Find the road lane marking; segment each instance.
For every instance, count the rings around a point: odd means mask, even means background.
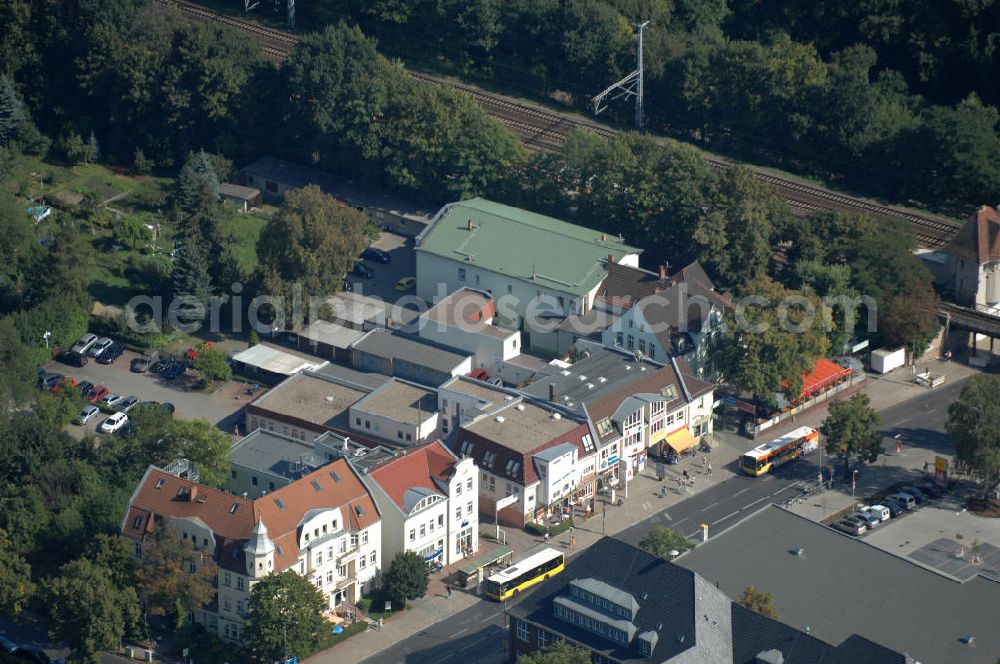
[[[736,515],[740,512],[736,511],[723,517],[715,521],[713,521],[711,525],[715,525],[722,522],[723,521]]]
[[[770,481],[774,479],[774,475],[767,475],[760,481],[762,482],[766,482]]]
[[[737,496],[738,496],[745,492],[749,490],[749,487],[744,487],[746,488],[742,489],[734,494],[733,493],[734,497]]]
[[[468,631],[469,627],[467,627],[453,634],[448,638],[452,638],[456,637],[465,632]]]
[[[687,521],[689,517],[685,517],[685,518],[680,520],[675,523],[672,524],[672,526],[676,527],[683,523],[683,522]]]
[[[702,507],[702,511],[705,511],[719,504],[719,501],[716,501],[707,506],[703,508]]]
[[[765,496],[747,505],[742,508],[741,509],[745,510],[750,508],[757,504],[770,498],[770,496]]]

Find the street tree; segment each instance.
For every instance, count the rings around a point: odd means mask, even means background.
[[[250,646],[263,661],[284,661],[292,657],[303,660],[316,650],[324,636],[329,624],[322,614],[327,609],[327,604],[321,593],[311,581],[291,570],[268,576],[255,584],[251,590],[245,627],[245,636]]]
[[[192,367],[210,380],[229,380],[232,376],[232,369],[228,362],[228,358],[226,353],[206,341],[197,345],[195,349],[195,356],[192,362]]]
[[[885,344],[892,346],[904,346],[908,349],[911,359],[921,355],[941,327],[937,317],[940,300],[929,281],[921,281],[913,284],[909,291],[894,294],[885,298],[878,320],[880,335]]]
[[[815,296],[788,289],[762,276],[749,283],[743,291],[733,313],[727,317],[725,330],[717,356],[717,365],[723,379],[756,396],[770,397],[777,393],[784,393],[790,402],[798,397],[802,389],[803,375],[812,369],[817,358],[824,356],[829,348],[829,341],[823,330],[824,304]]]
[[[654,524],[639,542],[639,547],[656,556],[669,560],[673,558],[675,554],[671,554],[671,550],[681,553],[694,547],[695,544],[670,528]]]
[[[779,620],[778,613],[774,604],[774,599],[771,593],[763,592],[752,586],[748,586],[744,591],[738,601],[739,604],[755,612],[773,620]]]
[[[405,606],[405,601],[419,599],[426,594],[428,582],[428,574],[425,561],[413,551],[407,551],[396,554],[383,576],[383,588],[390,599],[400,607]]]
[[[217,568],[210,552],[195,550],[192,541],[182,540],[172,527],[164,525],[154,530],[153,535],[144,541],[142,563],[136,571],[136,587],[140,590],[148,612],[154,615],[171,617],[175,625],[182,626],[188,615],[212,601],[215,592],[213,586]],[[195,572],[190,571],[191,562],[195,567]]]
[[[35,589],[31,579],[31,567],[15,548],[13,543],[4,530],[0,530],[0,616],[12,619],[17,619]]]
[[[64,566],[57,577],[48,583],[46,590],[51,636],[68,644],[74,652],[74,660],[97,664],[101,651],[116,648],[124,636],[135,632],[140,616],[138,596],[133,588],[116,586],[109,571],[86,559],[79,559]]]
[[[879,421],[879,416],[872,407],[868,395],[862,393],[858,393],[847,399],[836,400],[829,406],[828,415],[821,424],[820,431],[825,440],[825,449],[829,455],[841,457],[844,464],[845,477],[850,476],[850,458],[857,455],[870,463],[875,462],[882,451],[881,439],[876,429]]]
[[[190,153],[177,178],[177,201],[181,209],[188,214],[207,211],[219,201],[219,195],[220,182],[213,161],[206,152],[202,150],[197,153]]]
[[[1000,377],[989,375],[974,375],[964,386],[957,400],[949,406],[946,430],[955,444],[957,458],[983,480],[994,484],[1000,477]]]
[[[302,302],[308,302],[308,297],[325,297],[335,294],[342,288],[344,275],[350,271],[367,244],[364,230],[367,223],[367,216],[351,207],[343,205],[314,185],[287,192],[282,208],[262,231],[257,248],[266,295],[284,297],[285,313],[291,310],[296,289],[301,288]]]
[[[564,640],[560,639],[556,644],[544,650],[537,651],[519,658],[520,664],[590,664],[592,660],[589,652]]]

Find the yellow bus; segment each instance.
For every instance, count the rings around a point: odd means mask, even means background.
[[[564,570],[564,554],[556,549],[546,548],[489,577],[485,583],[485,594],[493,599],[500,601],[516,595],[521,591],[554,575]]]
[[[759,446],[748,452],[740,458],[739,466],[743,472],[753,476],[759,476],[786,462],[797,458],[818,448],[819,444],[819,432],[815,429],[808,427],[800,427],[777,439]]]

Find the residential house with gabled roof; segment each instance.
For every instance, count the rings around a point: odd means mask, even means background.
[[[949,260],[935,270],[939,282],[953,293],[959,301],[982,308],[995,310],[1000,304],[1000,212],[989,206],[981,206],[942,251]]]
[[[465,420],[451,443],[451,448],[457,456],[472,458],[479,471],[479,488],[480,508],[498,522],[519,527],[528,522],[536,522],[554,512],[561,512],[577,494],[592,496],[594,488],[594,444],[589,427],[584,419],[527,398],[499,391],[496,405],[477,412],[470,409]],[[512,504],[497,511],[497,501],[512,496],[517,498]]]
[[[190,541],[198,553],[213,557],[220,570],[215,601],[194,614],[193,619],[224,640],[241,642],[249,593],[255,583],[270,574],[291,570],[313,582],[334,609],[345,603],[354,603],[374,587],[381,562],[381,520],[379,510],[356,472],[343,460],[320,468],[257,499],[246,498],[208,487],[150,466],[133,492],[121,528],[122,534],[134,541],[136,555],[141,561],[145,541],[160,528],[172,528],[182,540]]]
[[[417,296],[431,303],[465,286],[486,291],[497,300],[497,314],[502,325],[521,329],[530,308],[541,305],[545,310],[543,318],[562,319],[571,314],[583,315],[593,307],[595,294],[609,263],[637,264],[641,250],[628,245],[620,238],[553,218],[479,198],[447,204],[436,214],[431,223],[416,239]]]
[[[649,452],[659,456],[686,451],[698,443],[700,437],[712,431],[713,386],[695,377],[682,359],[671,358],[664,364],[642,359],[620,350],[580,340],[575,347],[574,362],[553,362],[521,391],[537,399],[544,399],[585,419],[591,428],[597,451],[597,479],[599,492],[619,486],[645,467]]]
[[[452,564],[476,552],[479,545],[478,474],[472,458],[460,458],[438,441],[401,450],[372,449],[341,439],[340,444],[328,437],[317,441],[318,447],[335,456],[341,455],[357,472],[379,506],[382,517],[382,560],[390,561],[399,552],[413,551],[430,563]]]

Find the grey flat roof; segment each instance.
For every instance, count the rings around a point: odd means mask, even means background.
[[[545,443],[566,434],[580,426],[580,421],[566,417],[553,418],[553,411],[528,402],[511,402],[465,425],[463,429],[515,451],[523,453],[528,453]]]
[[[283,381],[250,404],[261,409],[297,418],[319,426],[329,427],[348,428],[347,414],[350,407],[370,392],[371,388],[361,385],[351,385],[342,383],[328,376],[311,372],[302,372]]]
[[[772,505],[761,510],[674,561],[715,583],[730,597],[738,597],[750,585],[773,595],[781,620],[802,630],[809,625],[812,635],[836,644],[856,634],[918,659],[923,664],[995,664],[1000,650],[1000,634],[996,616],[1000,601],[1000,584],[978,577],[962,584],[919,565]],[[968,635],[976,638],[972,648],[959,640]],[[792,555],[796,548],[804,548],[804,556]]]
[[[554,365],[547,365],[540,369],[533,383],[522,389],[524,393],[543,399],[549,399],[549,384],[555,383],[559,400],[567,397],[574,402],[591,402],[614,393],[642,377],[648,372],[660,369],[663,365],[646,359],[643,363],[646,367],[646,373],[639,370],[640,366],[632,355],[622,353],[592,343],[588,348],[590,356],[578,360],[567,369]]]
[[[375,356],[408,362],[415,365],[432,369],[444,373],[451,373],[469,356],[448,351],[429,344],[416,341],[377,327],[351,347]]]
[[[540,459],[546,461],[550,461],[574,450],[577,449],[576,445],[569,443],[561,443],[545,450],[538,452],[533,455],[536,459]]]
[[[224,196],[234,197],[249,200],[262,194],[258,189],[230,183],[223,183],[219,185],[219,193]]]
[[[259,429],[244,437],[233,445],[230,452],[230,463],[263,472],[268,472],[294,480],[302,474],[301,467],[292,464],[303,463],[307,466],[320,465],[314,454],[313,444],[300,441],[264,430]]]
[[[309,374],[330,377],[345,382],[350,383],[372,389],[378,388],[391,380],[391,378],[382,374],[369,372],[364,372],[338,364],[331,362],[315,370],[304,372]]]
[[[357,402],[353,407],[372,414],[386,417],[396,421],[414,424],[422,423],[437,413],[437,394],[435,390],[409,382],[396,379],[392,379],[385,384]]]

